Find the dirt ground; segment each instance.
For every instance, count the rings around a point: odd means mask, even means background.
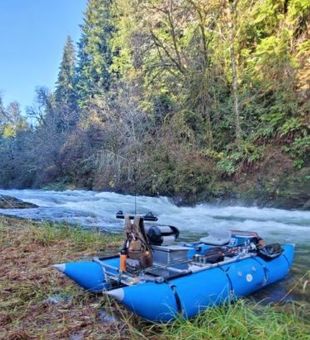
[[[94,339],[133,338],[130,322],[131,316],[114,304],[109,302],[105,297],[101,296],[90,295],[79,289],[67,279],[51,267],[52,264],[89,257],[101,251],[108,251],[117,248],[119,240],[115,237],[94,234],[89,236],[86,232],[76,232],[62,227],[58,230],[47,226],[39,227],[33,223],[10,218],[0,218],[0,338],[9,340],[18,339]],[[104,317],[104,311],[116,314],[118,319],[123,316],[122,322]]]

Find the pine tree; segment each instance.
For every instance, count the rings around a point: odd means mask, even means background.
[[[105,91],[109,90],[111,81],[110,67],[112,63],[112,56],[110,42],[114,29],[111,14],[111,0],[89,0],[87,9],[82,27],[82,35],[79,44],[79,50],[78,57],[79,61],[77,70],[78,76],[77,89],[80,103],[83,104],[92,97]]]
[[[70,104],[75,96],[74,86],[75,72],[75,51],[74,44],[71,37],[69,35],[64,48],[63,57],[61,63],[57,81],[56,86],[55,96],[58,103],[63,103]]]
[[[60,130],[67,130],[70,126],[74,126],[77,121],[77,113],[78,109],[77,102],[75,86],[75,51],[74,44],[70,36],[68,36],[64,49],[63,56],[60,66],[60,68],[56,85],[55,96],[58,118],[58,123]]]

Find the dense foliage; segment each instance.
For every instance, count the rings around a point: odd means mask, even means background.
[[[310,54],[309,31],[310,3],[306,0],[265,0],[261,1],[241,0],[89,0],[76,53],[71,38],[66,43],[55,91],[37,88],[37,105],[27,110],[32,123],[27,125],[15,102],[7,108],[0,105],[1,156],[0,181],[2,186],[41,186],[52,183],[99,189],[108,189],[175,196],[191,201],[206,199],[240,197],[245,200],[259,199],[263,204],[274,200],[286,207],[288,196],[291,206],[302,207],[307,201],[307,183],[309,184],[309,156]]]

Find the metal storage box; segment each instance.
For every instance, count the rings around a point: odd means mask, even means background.
[[[153,254],[153,258],[154,264],[163,265],[170,265],[176,263],[185,262],[189,259],[187,257],[188,249],[189,248],[176,245],[172,245],[168,247],[156,246],[152,246]]]

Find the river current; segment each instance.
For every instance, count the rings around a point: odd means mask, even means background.
[[[193,207],[179,207],[175,205],[166,197],[157,197],[137,196],[136,201],[137,212],[142,214],[151,211],[158,217],[161,224],[172,224],[179,228],[183,237],[200,236],[213,231],[233,229],[250,230],[257,231],[263,237],[271,241],[290,242],[298,244],[306,244],[310,242],[310,211],[293,211],[269,208],[230,206],[220,207],[207,204],[200,204]],[[39,208],[31,209],[0,209],[1,213],[27,218],[57,221],[64,221],[90,227],[95,226],[109,231],[116,232],[121,230],[123,222],[115,218],[115,214],[119,210],[130,213],[135,212],[135,198],[130,195],[124,195],[108,192],[100,192],[76,190],[68,191],[22,190],[0,190],[0,194],[13,196],[39,206]]]

